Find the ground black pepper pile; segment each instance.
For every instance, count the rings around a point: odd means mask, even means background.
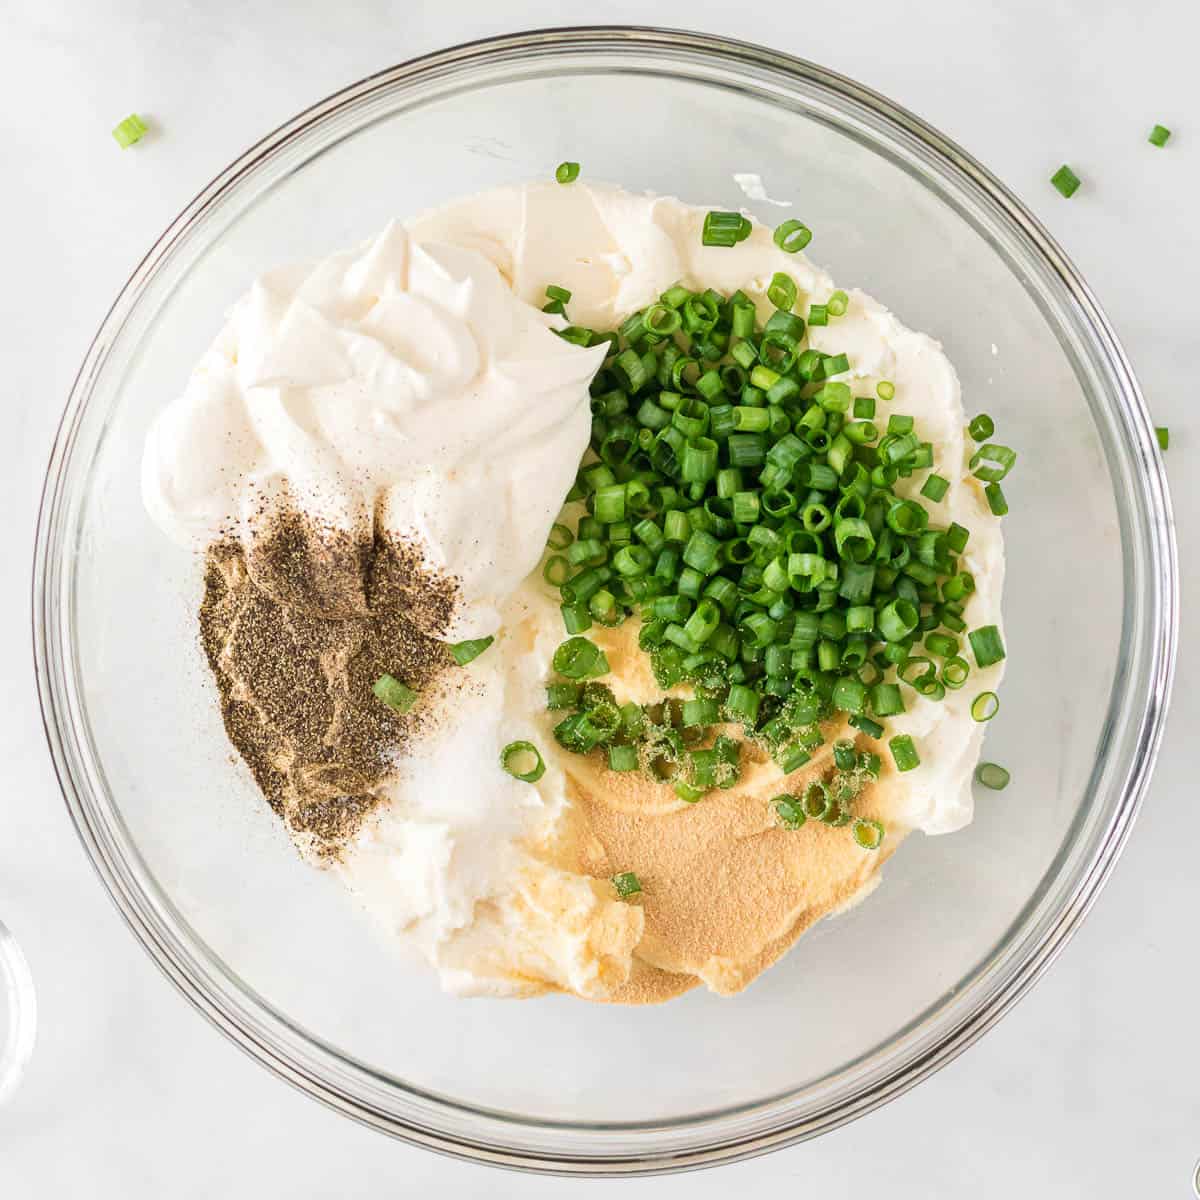
[[[378,702],[370,688],[386,672],[425,692],[447,683],[454,664],[441,641],[457,601],[456,581],[428,569],[416,548],[384,538],[357,539],[288,511],[257,536],[248,555],[236,542],[215,543],[207,552],[204,593],[199,616],[202,643],[217,683],[225,728],[273,809],[282,817],[300,846],[322,858],[334,857],[378,801],[377,786],[411,739],[434,718],[426,705],[402,715]]]

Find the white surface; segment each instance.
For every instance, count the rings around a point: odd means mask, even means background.
[[[22,941],[39,985],[41,1030],[27,1082],[0,1115],[0,1196],[18,1198],[367,1197],[400,1195],[556,1197],[604,1185],[505,1176],[403,1147],[334,1116],[271,1077],[209,1027],[171,988],[125,930],[77,846],[48,763],[31,681],[27,584],[36,504],[49,445],[75,369],[112,296],[158,231],[235,152],[313,100],[384,65],[464,39],[548,23],[561,8],[527,2],[261,4],[176,0],[9,0],[0,11],[0,142],[4,147],[0,364],[11,430],[0,450],[0,492],[9,540],[0,634],[8,670],[0,711],[0,753],[8,770],[0,805],[0,914]],[[842,70],[906,104],[968,147],[1027,200],[1079,263],[1126,342],[1158,420],[1173,428],[1169,463],[1180,530],[1185,614],[1200,601],[1194,368],[1198,323],[1200,120],[1193,63],[1200,11],[1187,0],[1129,5],[1112,0],[989,0],[770,7],[771,22],[708,0],[657,6],[660,22],[752,36]],[[1043,982],[993,1031],[946,1070],[883,1110],[823,1139],[761,1160],[696,1176],[613,1184],[623,1197],[705,1198],[786,1189],[825,1196],[1190,1196],[1189,1178],[1200,1152],[1196,1009],[1195,729],[1200,707],[1188,670],[1197,658],[1185,626],[1178,698],[1151,794],[1123,860],[1088,921]],[[107,130],[134,108],[152,117],[161,133],[121,154]],[[588,20],[636,20],[652,15],[643,2],[592,0]],[[1045,180],[1065,158],[1085,181],[1073,201],[1062,201]],[[1162,152],[1144,142],[1155,120],[1177,131]]]

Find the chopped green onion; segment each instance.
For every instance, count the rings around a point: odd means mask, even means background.
[[[458,666],[465,666],[484,652],[495,640],[494,636],[488,636],[483,638],[466,640],[450,645],[450,651]]]
[[[642,886],[637,875],[633,872],[623,872],[612,876],[612,882],[620,899],[629,899],[642,893]]]
[[[148,127],[138,114],[131,114],[121,121],[112,131],[112,135],[122,149],[127,148],[137,143],[148,132]]]
[[[786,273],[778,272],[773,275],[767,290],[767,299],[778,309],[785,312],[791,312],[797,298],[797,287],[794,281]]]
[[[1155,427],[1155,432],[1159,447],[1162,451],[1166,451],[1169,447],[1170,435],[1169,427]]]
[[[985,691],[977,695],[972,702],[970,710],[972,718],[977,722],[983,723],[989,721],[998,713],[1000,705],[997,694],[992,691]]]
[[[608,673],[609,663],[603,651],[588,639],[580,637],[572,637],[557,647],[552,660],[552,666],[556,672],[570,679],[582,679],[595,677]]]
[[[1007,500],[999,483],[993,481],[985,486],[985,495],[990,509],[994,516],[1001,517],[1007,515],[1009,511]]]
[[[1066,198],[1070,198],[1080,186],[1080,180],[1070,167],[1064,164],[1051,177],[1051,184]]]
[[[979,447],[969,462],[969,467],[976,477],[986,482],[998,482],[1006,477],[1016,460],[1016,453],[1009,447],[997,444],[988,443]]]
[[[1006,655],[998,628],[993,624],[969,632],[968,636],[978,667],[983,668],[1002,661]]]
[[[852,833],[855,842],[864,849],[871,850],[877,850],[884,840],[885,834],[885,827],[879,822],[874,820],[856,819],[853,824]]]
[[[638,749],[633,745],[614,745],[609,747],[608,754],[608,764],[611,771],[622,772],[636,770],[640,765]]]
[[[547,545],[550,549],[559,550],[567,548],[574,540],[574,535],[568,527],[559,523],[554,523],[551,528],[547,541]]]
[[[555,178],[559,184],[568,184],[573,182],[579,177],[580,171],[580,164],[577,162],[565,161],[558,165],[555,171]]]
[[[1148,136],[1148,141],[1153,145],[1160,148],[1165,146],[1171,135],[1171,131],[1160,124],[1155,124]]]
[[[968,426],[968,433],[974,441],[982,443],[994,435],[995,427],[992,419],[987,413],[982,413],[972,419]]]
[[[895,386],[891,381],[883,380],[877,384],[876,391],[879,398],[884,401],[891,401],[895,395]]]
[[[418,693],[389,674],[384,674],[374,684],[372,690],[376,698],[394,710],[402,714],[409,712],[417,702]]]
[[[577,683],[568,683],[556,682],[548,684],[546,688],[547,698],[547,709],[554,711],[574,708],[579,704],[582,692],[582,686]]]
[[[848,309],[849,298],[846,292],[840,290],[836,290],[831,294],[826,303],[826,307],[829,315],[837,317],[844,316]]]
[[[988,762],[984,762],[979,765],[976,772],[976,778],[984,786],[997,791],[1005,789],[1010,781],[1010,772],[1000,765]]]
[[[861,714],[855,714],[849,720],[849,724],[873,738],[880,738],[884,732],[884,726]]]
[[[505,746],[500,755],[500,764],[507,774],[523,782],[536,783],[545,773],[545,765],[540,753],[532,743],[527,741],[514,741]]]
[[[931,473],[927,478],[920,491],[922,495],[936,503],[942,500],[949,488],[949,481],[940,475]]]
[[[893,759],[898,771],[905,772],[913,769],[920,764],[920,759],[914,745],[913,740],[910,735],[898,735],[890,739],[889,744]]]
[[[807,819],[805,812],[800,800],[792,794],[784,793],[774,797],[771,802],[778,816],[780,823],[784,828],[794,831],[803,827]]]
[[[787,253],[794,253],[804,249],[812,239],[812,231],[800,221],[792,219],[784,222],[776,228],[773,235],[774,241],[777,247]]]
[[[702,230],[702,244],[706,246],[723,247],[732,247],[747,236],[749,229],[743,230],[745,220],[740,213],[714,210],[705,214]]]
[[[555,554],[549,557],[543,567],[543,580],[552,586],[560,588],[569,579],[571,563],[564,556]]]
[[[801,809],[806,818],[821,821],[826,821],[832,813],[835,807],[835,803],[824,783],[818,780],[814,780],[807,785],[801,797]]]

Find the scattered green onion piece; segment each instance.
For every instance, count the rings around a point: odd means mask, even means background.
[[[1050,181],[1063,197],[1070,198],[1078,189],[1081,182],[1079,178],[1068,165],[1064,164],[1053,174]]]
[[[418,693],[389,674],[384,674],[373,685],[372,690],[376,698],[392,709],[402,714],[409,712],[418,701]]]
[[[642,893],[642,886],[638,877],[634,872],[623,872],[612,876],[612,882],[620,899],[629,899]]]
[[[831,294],[826,302],[826,307],[829,315],[837,317],[844,316],[848,309],[849,299],[847,293],[839,289],[835,291]]]
[[[941,502],[949,488],[949,481],[940,475],[930,473],[920,490],[922,496],[936,503]]]
[[[1165,146],[1171,135],[1171,131],[1160,124],[1155,124],[1148,136],[1149,143],[1160,148]]]
[[[1169,427],[1155,427],[1155,433],[1160,450],[1165,451],[1169,449],[1170,435]]]
[[[884,726],[861,714],[856,714],[849,719],[850,725],[873,738],[880,738],[884,732]]]
[[[545,563],[542,572],[544,581],[554,587],[561,587],[569,578],[571,565],[566,557],[557,554],[549,557]]]
[[[992,790],[1000,791],[1007,787],[1010,781],[1010,771],[995,763],[984,762],[979,764],[976,773],[977,780],[984,786]]]
[[[991,512],[998,517],[1003,517],[1009,513],[1009,507],[1001,486],[997,481],[986,484],[984,491]]]
[[[554,670],[569,679],[582,679],[595,677],[608,673],[609,663],[603,651],[588,639],[574,636],[561,644],[554,653],[552,664]]]
[[[749,231],[743,232],[743,218],[740,213],[714,210],[705,214],[702,229],[702,244],[711,247],[732,247],[745,237]]]
[[[640,765],[638,748],[633,745],[611,745],[608,750],[608,764],[611,771],[621,772],[636,770]]]
[[[484,652],[495,640],[494,636],[488,636],[483,638],[466,640],[450,645],[450,651],[458,666],[465,666]]]
[[[968,636],[977,665],[982,668],[998,663],[1007,656],[997,625],[989,625],[969,632]]]
[[[969,462],[969,467],[976,477],[986,482],[998,482],[1006,477],[1016,460],[1016,453],[1009,447],[997,444],[988,443],[979,447]]]
[[[1000,706],[999,698],[994,691],[986,691],[980,693],[973,699],[970,710],[972,718],[977,722],[983,723],[989,721],[998,713]]]
[[[771,802],[783,827],[792,831],[802,828],[807,819],[805,812],[800,800],[795,795],[784,793],[774,797]]]
[[[897,735],[890,739],[889,745],[895,765],[898,771],[905,772],[913,769],[920,764],[920,759],[910,735]]]
[[[994,435],[995,427],[992,419],[987,413],[982,413],[973,418],[968,425],[968,432],[972,439],[979,443],[985,442]]]
[[[797,287],[793,279],[785,273],[776,272],[772,277],[767,289],[767,298],[776,308],[785,312],[791,312],[797,298]]]
[[[551,526],[550,534],[547,539],[547,547],[556,550],[566,549],[574,540],[574,535],[568,527],[560,523],[556,523]]]
[[[539,751],[530,741],[514,741],[505,746],[500,755],[500,763],[505,772],[518,780],[529,783],[536,783],[545,773],[545,764]],[[526,766],[531,755],[533,760],[532,765],[528,765],[526,770],[521,770],[521,766]]]
[[[555,178],[559,184],[568,184],[573,182],[579,177],[580,171],[580,164],[577,162],[565,161],[558,165],[555,171]]]
[[[877,383],[876,392],[879,398],[884,401],[891,401],[895,395],[895,385],[890,381],[884,380]]]
[[[804,249],[810,242],[812,238],[812,231],[800,221],[793,219],[784,222],[774,230],[773,238],[777,247],[787,253],[794,253]]]
[[[122,120],[112,131],[112,135],[122,149],[127,148],[139,142],[149,129],[141,117],[137,114],[131,114]]]
[[[852,829],[852,836],[857,845],[867,850],[877,850],[883,842],[885,835],[885,827],[878,821],[859,818],[855,820]]]

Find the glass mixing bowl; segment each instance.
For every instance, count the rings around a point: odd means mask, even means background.
[[[852,81],[768,50],[698,35],[636,29],[584,29],[518,35],[452,49],[380,73],[316,105],[239,157],[170,226],[121,292],[88,354],[69,402],[47,477],[34,580],[37,670],[49,739],[67,801],[87,851],[132,929],[171,980],[217,1026],[277,1074],[338,1110],[414,1143],[493,1163],[578,1173],[652,1172],[730,1160],[823,1132],[888,1100],[948,1061],[1000,1017],[1049,963],[1089,907],[1123,844],[1151,772],[1168,697],[1176,623],[1176,571],[1169,500],[1149,418],[1127,360],[1085,283],[1029,213],[971,157],[917,119]],[[230,752],[195,641],[199,564],[167,543],[143,512],[137,479],[145,430],[216,333],[224,310],[265,267],[346,247],[400,216],[468,192],[548,174],[566,158],[580,160],[586,176],[727,208],[747,203],[731,175],[755,171],[791,209],[748,204],[767,223],[796,213],[817,233],[809,252],[844,285],[864,285],[910,325],[940,338],[961,374],[968,412],[988,411],[1020,455],[1007,522],[1009,670],[986,755],[1013,768],[1010,790],[980,795],[975,823],[954,837],[910,839],[869,901],[811,931],[785,960],[733,1001],[695,992],[660,1009],[628,1010],[557,999],[511,1003],[446,999],[428,972],[401,963],[329,878],[301,863]]]

